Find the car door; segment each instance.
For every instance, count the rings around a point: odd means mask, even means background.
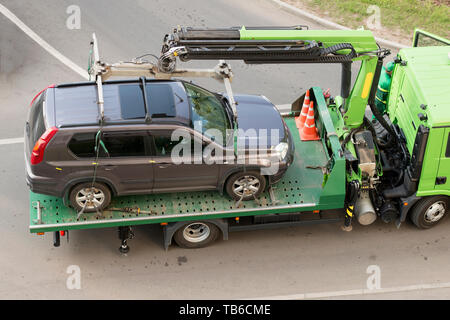
[[[150,193],[153,186],[153,172],[148,131],[110,131],[102,133],[102,140],[107,150],[101,150],[103,156],[99,159],[98,174],[99,177],[105,177],[113,182],[119,195],[146,193]]]
[[[217,163],[209,164],[205,163],[205,159],[202,155],[203,148],[206,146],[198,138],[193,136],[187,129],[183,134],[184,138],[180,138],[173,141],[172,136],[173,130],[153,130],[150,134],[152,138],[155,153],[153,158],[154,174],[154,192],[190,191],[216,189],[218,184],[219,166]],[[188,154],[182,153],[188,150]]]

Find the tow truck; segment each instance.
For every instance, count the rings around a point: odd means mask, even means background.
[[[215,192],[197,192],[116,197],[109,208],[98,214],[80,214],[65,205],[63,199],[30,192],[30,232],[41,234],[52,231],[55,246],[59,246],[62,235],[67,237],[70,230],[118,227],[121,244],[119,250],[124,253],[129,250],[128,241],[133,237],[132,226],[147,224],[161,224],[164,232],[164,249],[168,249],[173,240],[182,247],[195,248],[209,245],[219,236],[226,240],[231,232],[310,224],[343,222],[343,229],[350,232],[353,219],[364,225],[369,225],[378,218],[387,223],[395,222],[398,228],[408,216],[419,229],[427,229],[438,224],[448,212],[450,188],[450,122],[450,41],[416,29],[412,48],[401,49],[396,57],[386,113],[382,115],[373,104],[384,59],[391,53],[377,44],[370,30],[311,30],[304,26],[287,27],[235,27],[218,29],[185,27],[178,27],[164,37],[162,51],[157,63],[151,63],[143,59],[109,64],[100,59],[97,39],[93,35],[89,71],[97,85],[99,121],[103,118],[103,98],[102,83],[108,78],[117,76],[146,77],[165,79],[176,77],[208,77],[224,81],[228,98],[235,111],[231,80],[233,75],[230,65],[223,60],[241,60],[248,64],[269,64],[336,63],[342,66],[340,95],[330,96],[318,87],[310,88],[310,98],[314,103],[314,117],[319,139],[314,141],[301,141],[295,119],[299,116],[305,97],[304,93],[291,104],[291,111],[282,114],[293,135],[296,153],[294,161],[282,180],[254,201],[237,202]],[[177,61],[220,60],[216,68],[209,69],[177,69]],[[352,86],[351,65],[360,62],[359,72]]]

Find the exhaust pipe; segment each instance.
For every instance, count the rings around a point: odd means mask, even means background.
[[[359,223],[362,225],[369,225],[376,221],[377,215],[374,208],[371,200],[368,191],[361,191],[355,205],[355,214]]]

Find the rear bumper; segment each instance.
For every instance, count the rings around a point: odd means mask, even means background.
[[[42,194],[60,197],[62,195],[55,191],[56,189],[57,191],[57,182],[49,179],[37,177],[38,176],[32,176],[27,172],[26,178],[26,182],[28,186],[32,192]]]
[[[25,157],[26,179],[26,183],[32,192],[42,194],[60,197],[62,195],[57,192],[58,188],[57,187],[58,181],[50,178],[38,176],[33,174],[30,162],[29,161],[29,153],[27,153],[27,146],[25,146]]]

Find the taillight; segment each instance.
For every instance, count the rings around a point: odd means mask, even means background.
[[[30,104],[30,106],[32,106],[34,102],[46,89],[50,88],[54,88],[55,86],[55,84],[53,84],[47,87],[42,90],[37,94],[36,95],[32,100]]]
[[[43,160],[44,152],[45,149],[47,145],[59,129],[55,127],[50,127],[52,128],[47,129],[44,133],[38,140],[35,145],[32,151],[31,156],[30,162],[34,165],[39,163]]]

